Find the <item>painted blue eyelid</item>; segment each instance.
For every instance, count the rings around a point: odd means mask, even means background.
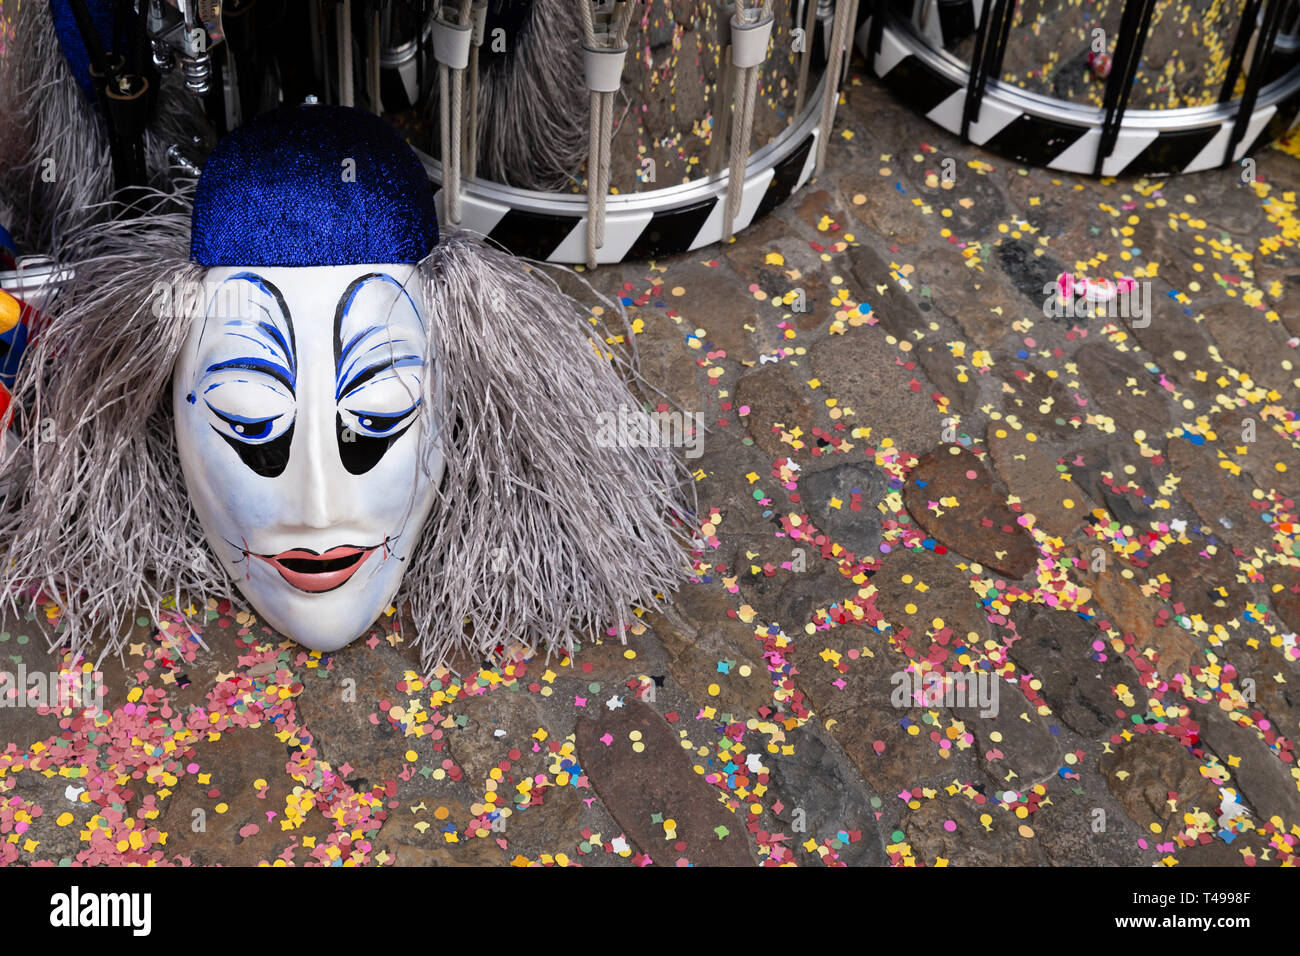
[[[296,359],[289,345],[280,331],[272,323],[263,321],[258,324],[259,328],[265,331],[268,335],[272,337],[276,343],[281,349],[293,370],[296,371]]]
[[[348,409],[349,413],[360,419],[366,417],[394,420],[400,420],[408,415],[421,405],[421,400],[417,400],[413,405],[403,411],[394,414]]]
[[[355,358],[345,374],[350,377],[357,364],[365,361],[366,357],[376,351],[387,349],[394,351],[402,347],[411,347],[405,338],[387,338],[377,342]],[[364,335],[382,328],[377,326],[360,333]],[[410,356],[401,356],[405,358]]]
[[[213,383],[205,388],[203,394],[207,394],[212,391],[221,387],[233,384],[240,384],[263,388],[277,395],[281,394],[271,385],[264,382],[250,380],[241,378],[230,381]]]
[[[205,403],[209,409],[222,418],[226,420],[235,422],[239,424],[259,424],[272,422],[285,416],[283,412],[272,416],[262,417],[246,417],[227,412],[217,408],[205,399]]]
[[[288,385],[292,389],[296,381],[296,356],[294,346],[287,341],[281,331],[268,321],[260,321],[257,327],[265,331],[281,349],[289,366],[287,370]],[[269,286],[261,276],[249,271],[245,271],[228,276],[221,284],[237,281],[244,281],[253,284],[265,295],[284,305],[276,289]],[[252,303],[270,319],[271,311],[262,303]],[[243,328],[244,322],[237,320],[226,323],[227,327],[237,326]],[[206,307],[210,311],[213,303],[219,293],[214,292]],[[282,316],[286,322],[290,321],[287,314]],[[292,336],[292,326],[289,335]]]
[[[404,359],[395,364],[383,363],[368,367],[356,376],[352,377],[351,382],[356,382],[361,376],[365,372],[375,369],[375,374],[368,377],[358,385],[354,385],[344,390],[340,398],[345,398],[349,395],[362,391],[375,385],[381,384],[392,380],[388,373],[399,368],[416,367],[422,369],[423,363],[419,361],[409,361]],[[418,373],[409,376],[418,385],[423,381]]]
[[[371,352],[384,348],[405,345],[405,340],[384,341],[373,346],[357,357],[337,379],[340,383],[335,394],[346,394],[352,382],[365,373],[392,367],[409,367],[416,364],[423,366],[424,357],[410,353],[399,355],[391,360],[383,359],[365,366],[359,370],[357,368]]]
[[[231,331],[224,334],[234,338],[242,338],[267,351],[273,354],[275,350],[266,342],[254,336],[241,331]],[[232,323],[233,327],[241,329],[245,327],[241,323]]]
[[[361,362],[365,361],[365,357],[375,351],[387,348],[395,350],[400,347],[410,347],[414,344],[403,337],[394,338],[390,335],[379,341],[354,358],[346,371],[342,368],[359,341],[377,331],[388,331],[388,326],[374,325],[357,332],[342,351],[336,366],[336,378],[342,378],[351,374],[351,369]]]
[[[234,369],[240,369],[265,373],[280,381],[293,392],[294,388],[294,376],[292,372],[277,363],[262,359],[250,357],[242,357],[217,363],[208,367],[204,373],[210,373]]]
[[[296,377],[296,362],[295,357],[280,331],[273,325],[267,322],[259,322],[257,328],[262,331],[274,342],[275,348],[262,339],[243,331],[229,331],[225,333],[232,338],[241,338],[274,355],[278,352],[284,359],[290,373]],[[230,328],[243,330],[246,326],[241,322],[233,322],[228,324]]]
[[[377,326],[373,326],[362,330],[352,337],[342,350],[336,366],[336,378],[340,376],[342,367],[351,351],[361,339],[377,328]]]

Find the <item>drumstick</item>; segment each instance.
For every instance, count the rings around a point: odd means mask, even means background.
[[[806,89],[810,71],[812,40],[814,35],[816,16],[816,5],[815,0],[806,0],[807,9],[804,26],[804,48],[801,54],[799,79],[794,110],[795,118],[801,113],[806,94]]]

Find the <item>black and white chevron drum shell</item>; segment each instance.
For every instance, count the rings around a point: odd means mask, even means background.
[[[609,196],[604,244],[598,251],[598,263],[607,264],[661,257],[694,250],[723,240],[723,206],[726,194],[726,178],[721,176],[646,193]],[[586,197],[529,192],[480,181],[467,184],[462,195],[462,227],[482,234],[518,256],[569,264],[583,262],[586,223]],[[741,208],[733,226],[738,231],[757,221],[810,180],[815,162],[818,128],[811,114],[805,122],[751,157],[744,184]],[[437,162],[425,159],[435,181],[441,181]],[[445,197],[440,188],[437,195],[440,211]]]
[[[966,121],[965,140],[1023,164],[1077,173],[1110,176],[1165,176],[1230,166],[1289,132],[1300,114],[1300,69],[1293,69],[1257,88],[1253,95],[1207,105],[1162,109],[1108,109],[1067,101],[1001,82],[993,75],[972,98],[976,69],[944,48],[966,39],[981,16],[996,6],[996,0],[929,0],[931,14],[915,25],[887,15],[873,35],[871,18],[860,26],[855,40],[871,71],[900,100],[948,132],[961,136]],[[968,104],[973,98],[979,104],[972,114]],[[1108,150],[1103,145],[1109,128],[1111,143]]]

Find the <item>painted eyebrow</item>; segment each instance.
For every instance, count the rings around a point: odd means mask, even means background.
[[[296,394],[296,339],[290,311],[281,291],[270,281],[252,272],[241,272],[228,277],[220,284],[242,281],[251,283],[275,300],[288,331],[288,339],[276,326],[266,305],[256,302],[249,304],[263,312],[266,318],[258,321],[252,329],[265,336],[267,341],[245,331],[224,331],[230,338],[242,338],[274,354],[273,343],[284,359],[283,363],[252,356],[239,357],[211,365],[204,372],[209,373],[232,369],[243,369],[267,374],[284,384],[291,392]],[[248,328],[242,321],[230,321],[227,326],[242,330]],[[209,310],[221,292],[213,292]]]
[[[292,369],[296,372],[296,355],[278,328],[268,321],[258,322],[257,328],[273,339],[287,359]],[[289,319],[286,314],[286,322]]]
[[[205,399],[205,403],[208,408],[223,418],[244,424],[252,424],[267,421],[275,421],[285,416],[283,412],[267,417],[248,417],[235,414],[231,412],[227,412],[217,408]]]
[[[242,338],[273,354],[277,354],[284,358],[286,366],[292,371],[296,371],[296,365],[293,355],[280,331],[269,323],[263,322],[258,324],[257,330],[265,334],[266,338],[262,338],[244,331],[229,331],[225,334],[232,338]],[[244,329],[243,325],[231,323],[235,328]]]
[[[368,336],[373,332],[387,330],[386,326],[375,325],[362,330],[349,342],[338,362],[336,369],[336,377],[341,380],[353,374],[353,369],[359,364],[365,361],[368,354],[384,348],[392,348],[406,344],[407,339],[389,337],[370,346],[360,355],[356,356],[345,370],[343,366],[352,350],[357,346],[358,341]]]
[[[336,391],[336,401],[341,400],[362,387],[377,375],[388,370],[406,367],[423,367],[423,357],[411,354],[392,357],[368,367],[346,383],[339,385]]]
[[[219,382],[210,384],[202,391],[205,396],[209,393],[228,384],[244,384],[252,386],[264,388],[273,392],[276,391],[269,385],[262,381],[255,381],[245,378],[234,379],[233,383]]]
[[[346,344],[341,341],[343,321],[356,297],[363,287],[373,281],[381,281],[395,286],[406,300],[423,328],[423,319],[405,287],[391,276],[384,273],[368,273],[357,278],[346,288],[336,310],[334,329],[334,343],[336,359],[336,379],[340,381],[336,394],[336,399],[345,393],[341,383],[344,376],[344,366],[352,352],[367,335],[386,326],[373,325],[361,330],[351,337]],[[360,374],[368,379],[385,368],[403,366],[411,364],[405,360],[416,356],[402,355],[380,364],[366,369]],[[396,346],[404,339],[391,339],[370,348],[367,353],[383,345]],[[354,379],[346,391],[351,392],[361,381]],[[361,361],[360,356],[352,364]],[[396,301],[390,309],[396,307]]]
[[[338,386],[336,397],[346,391],[352,391],[350,386],[346,387],[343,383],[352,381],[356,374],[355,369],[367,360],[367,356],[382,349],[388,349],[390,353],[364,370],[373,373],[372,369],[382,369],[388,367],[404,367],[412,364],[406,359],[416,359],[421,365],[423,361],[420,356],[410,352],[402,354],[392,354],[400,346],[407,346],[407,340],[403,338],[389,338],[377,342],[366,349],[364,353],[356,356],[346,369],[341,368],[336,371]],[[384,326],[373,326],[359,333],[356,339],[384,329]]]
[[[259,322],[259,328],[265,329],[283,349],[291,365],[296,368],[296,342],[292,317],[283,295],[276,285],[253,272],[242,272],[228,277],[227,282],[237,280],[251,282],[275,300],[287,326],[288,336],[287,342],[277,328],[268,321]],[[259,306],[269,319],[270,313],[265,306]]]

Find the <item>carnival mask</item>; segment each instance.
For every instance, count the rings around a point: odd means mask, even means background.
[[[611,299],[590,308],[567,295],[552,276],[463,231],[440,239],[433,190],[422,162],[384,120],[354,109],[311,104],[265,113],[228,135],[207,158],[188,216],[169,206],[97,234],[30,343],[14,389],[16,404],[40,403],[3,473],[22,494],[0,498],[0,595],[48,595],[60,608],[61,639],[77,652],[102,640],[105,652],[126,646],[141,608],[176,638],[164,608],[181,610],[239,589],[263,622],[308,648],[332,652],[365,634],[382,614],[399,605],[426,667],[461,649],[481,659],[503,647],[570,651],[575,640],[621,633],[634,606],[652,606],[684,579],[688,475],[673,449],[600,426],[641,410],[628,385],[635,373],[611,346],[632,333],[599,317],[626,318]]]
[[[432,384],[425,381],[426,330],[418,293],[409,289],[413,266],[363,266],[210,270],[205,286],[209,294],[177,361],[173,385],[177,446],[192,501],[212,549],[243,593],[271,626],[313,649],[335,651],[365,631],[391,603],[428,511],[444,464],[435,435],[426,434],[420,412]]]
[[[363,634],[391,604],[430,508],[445,463],[427,413],[435,395],[426,302],[415,263],[438,240],[431,188],[415,156],[380,119],[325,107],[305,107],[264,117],[228,138],[210,158],[196,196],[191,258],[209,267],[189,317],[189,331],[175,365],[172,394],[178,452],[190,498],[213,553],[266,622],[309,648],[332,652]]]

